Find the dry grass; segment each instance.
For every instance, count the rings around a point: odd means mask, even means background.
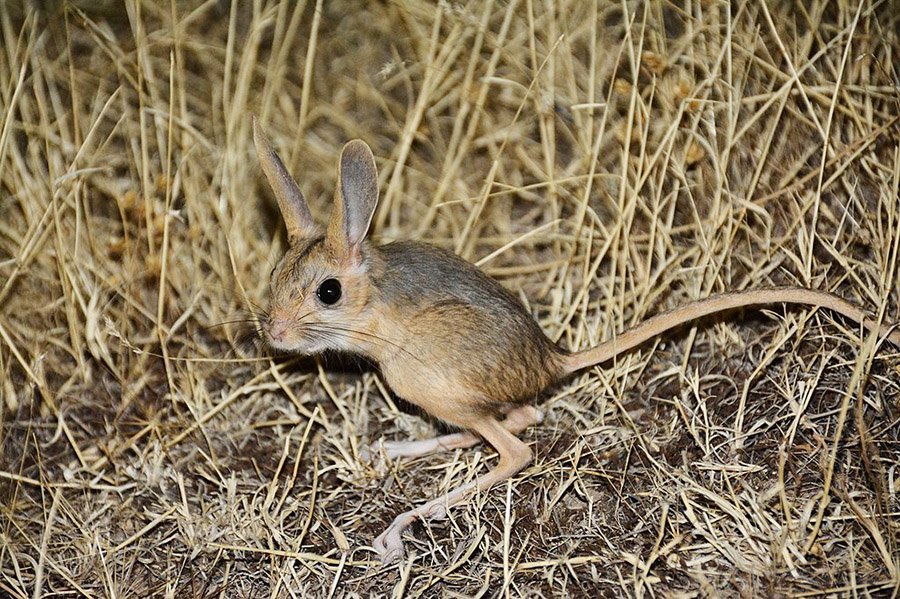
[[[359,461],[359,448],[378,438],[425,437],[434,428],[393,401],[377,378],[351,360],[270,358],[252,337],[251,311],[266,301],[267,274],[284,246],[283,232],[251,151],[250,116],[257,113],[321,216],[329,209],[337,151],[345,140],[360,136],[372,146],[381,168],[382,200],[374,232],[383,239],[414,237],[459,250],[518,292],[549,334],[568,347],[585,347],[652,313],[717,291],[791,282],[837,291],[890,321],[899,320],[900,183],[900,12],[895,1],[771,3],[693,0],[683,4],[520,0],[452,2],[321,3],[130,0],[123,3],[82,0],[39,11],[0,3],[0,392],[2,403],[0,594],[11,597],[64,596],[278,597],[333,596],[897,596],[900,585],[900,414],[897,351],[826,313],[797,310],[748,313],[683,330],[554,390],[546,401],[546,423],[524,434],[538,457],[519,477],[452,511],[448,521],[415,527],[405,563],[382,570],[368,545],[397,512],[482,473],[495,456],[489,447],[397,463],[377,471]]]

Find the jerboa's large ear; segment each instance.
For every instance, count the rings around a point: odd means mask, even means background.
[[[338,186],[334,206],[328,227],[327,238],[334,248],[355,261],[360,258],[360,248],[368,229],[378,201],[377,171],[373,155],[368,145],[361,140],[354,140],[346,143],[341,152],[338,174]]]
[[[306,201],[296,182],[287,170],[276,152],[272,149],[255,117],[253,117],[253,135],[257,153],[262,169],[273,191],[286,226],[289,241],[314,236],[317,232],[317,227],[313,220]]]

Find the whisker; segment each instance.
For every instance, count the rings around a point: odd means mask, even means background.
[[[348,327],[325,323],[309,323],[304,321],[314,315],[314,311],[311,310],[295,318],[295,322],[305,331],[317,336],[328,342],[333,342],[348,338],[350,334],[372,340],[383,347],[390,347],[402,352],[420,363],[425,364],[421,359],[402,346],[376,334]],[[256,330],[260,337],[264,337],[262,326]]]
[[[252,308],[265,312],[265,308],[260,304],[259,304],[251,299],[248,298],[246,301],[249,303]]]
[[[238,319],[226,321],[222,321],[217,323],[210,324],[202,327],[203,330],[208,330],[222,327],[228,325],[240,324],[255,323],[257,319],[250,318],[245,319]]]
[[[345,333],[358,335],[362,337],[380,342],[385,345],[392,347],[400,351],[419,362],[424,364],[420,358],[412,353],[402,346],[378,335],[371,333],[347,327],[343,327],[335,325],[322,323],[308,324],[304,325],[307,329],[319,334],[326,333]]]

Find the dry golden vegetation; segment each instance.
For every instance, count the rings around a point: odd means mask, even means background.
[[[639,2],[515,0],[348,2],[70,0],[50,3],[0,2],[0,389],[2,400],[0,595],[9,597],[614,596],[896,596],[900,587],[900,360],[897,349],[828,312],[781,308],[730,315],[683,329],[571,381],[544,397],[545,422],[522,435],[536,452],[536,462],[512,480],[451,511],[449,519],[412,528],[404,563],[382,569],[369,545],[396,513],[482,474],[496,458],[489,446],[372,467],[360,460],[360,450],[375,439],[425,438],[436,429],[390,395],[369,366],[335,355],[315,361],[271,354],[257,338],[255,316],[266,307],[267,275],[285,246],[284,231],[252,150],[251,115],[258,116],[321,218],[330,209],[337,154],[343,142],[359,136],[373,146],[383,193],[373,232],[378,239],[417,238],[457,250],[517,292],[548,334],[568,348],[587,347],[656,312],[714,292],[789,283],[836,291],[887,322],[900,320],[897,255],[900,250],[900,11],[896,2]]]

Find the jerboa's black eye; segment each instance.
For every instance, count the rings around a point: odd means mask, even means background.
[[[332,305],[336,303],[341,297],[342,291],[340,282],[334,278],[328,278],[320,284],[316,291],[316,295],[323,304]]]

